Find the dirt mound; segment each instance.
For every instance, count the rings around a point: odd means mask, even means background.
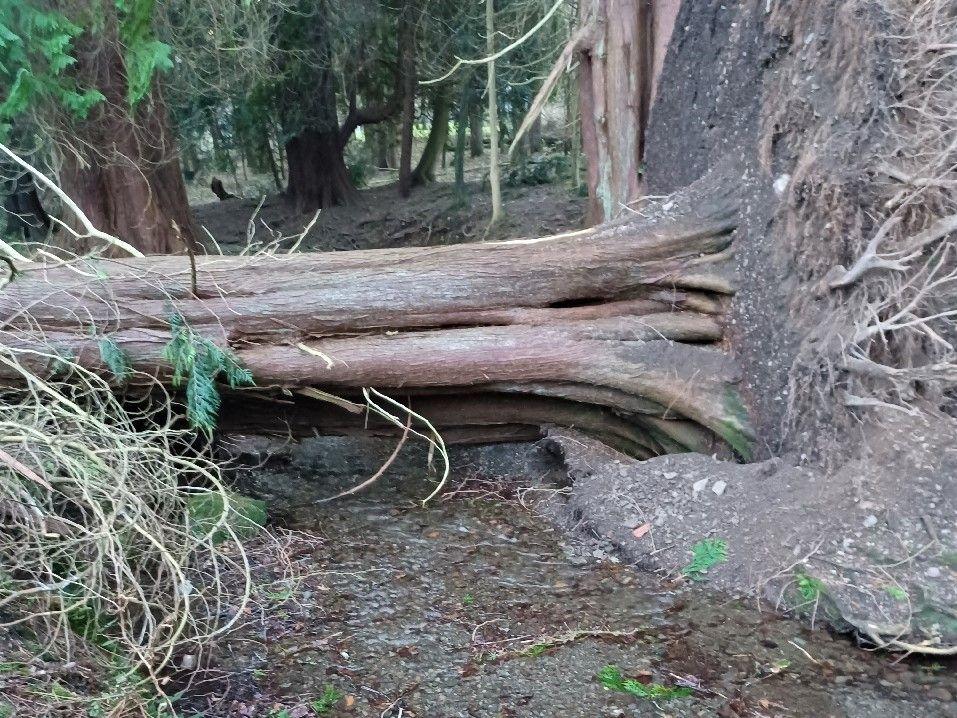
[[[738,595],[755,595],[760,603],[845,631],[851,630],[871,645],[952,656],[957,638],[957,536],[953,529],[957,498],[952,478],[957,467],[957,446],[952,441],[957,422],[904,420],[888,415],[882,430],[873,436],[865,456],[833,472],[790,466],[778,459],[742,466],[698,454],[676,454],[638,462],[580,435],[554,431],[545,444],[564,461],[570,481],[568,499],[554,500],[552,509],[564,525],[587,529],[634,566],[685,581],[699,541],[716,539],[726,545],[726,558],[704,572],[710,586]]]

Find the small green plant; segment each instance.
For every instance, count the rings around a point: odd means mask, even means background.
[[[895,585],[890,585],[885,587],[885,591],[889,596],[898,601],[905,602],[908,600],[908,593],[901,588]]]
[[[798,573],[796,576],[797,589],[803,599],[807,602],[812,602],[818,600],[826,588],[821,581],[804,573]]]
[[[530,657],[535,658],[539,657],[548,651],[552,646],[547,643],[537,643],[524,650],[520,655],[524,657]]]
[[[321,696],[310,704],[312,711],[317,715],[323,715],[331,711],[335,706],[344,696],[344,694],[331,685],[326,685]]]
[[[99,350],[102,361],[118,381],[125,382],[132,376],[132,367],[128,356],[112,337],[105,336],[99,340]]]
[[[653,683],[644,684],[636,680],[624,678],[618,666],[609,665],[602,668],[597,675],[598,681],[607,689],[626,693],[642,699],[661,700],[668,700],[690,696],[693,692],[691,688],[681,686],[677,687]]]
[[[474,596],[470,593],[466,593],[463,597],[461,602],[463,606],[468,607],[473,606],[475,602]]]
[[[709,569],[727,560],[727,542],[722,539],[704,539],[694,544],[692,548],[692,561],[681,570],[684,575],[695,580],[701,580]]]
[[[174,312],[170,317],[171,337],[164,350],[163,356],[173,367],[172,384],[178,388],[186,380],[187,418],[191,425],[210,434],[215,427],[221,400],[216,382],[222,374],[231,388],[254,385],[251,372],[243,367],[232,353],[219,347],[212,341],[195,333],[179,313]]]

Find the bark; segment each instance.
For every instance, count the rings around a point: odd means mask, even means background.
[[[3,196],[0,227],[5,226],[11,236],[19,235],[25,241],[44,241],[51,225],[50,217],[43,207],[32,174],[23,171],[7,162],[2,162],[0,166],[0,172],[5,179],[0,185],[0,192]]]
[[[167,109],[157,86],[131,110],[128,103],[124,64],[116,42],[85,37],[77,46],[75,72],[85,86],[96,87],[106,98],[95,106],[86,120],[74,122],[69,129],[72,151],[62,153],[61,186],[100,230],[121,238],[146,254],[178,253],[198,236],[191,216],[174,138],[170,130]],[[103,33],[108,34],[111,20],[107,19]]]
[[[415,66],[414,29],[410,23],[405,22],[401,31],[404,35],[403,48],[400,54],[400,62],[402,78],[402,102],[400,136],[400,150],[398,180],[398,188],[400,196],[407,197],[411,194],[412,180],[412,171],[411,160],[413,136],[413,127],[415,116],[416,71]],[[406,9],[407,13],[411,8],[407,5]]]
[[[442,85],[435,89],[432,100],[432,122],[427,140],[420,159],[412,173],[412,183],[416,185],[430,183],[435,181],[435,166],[439,156],[444,150],[448,135],[448,127],[450,106],[449,95],[449,87]]]
[[[324,130],[306,129],[286,142],[285,147],[288,165],[287,195],[296,205],[300,211],[307,212],[320,208],[349,203],[355,199],[357,190],[352,183],[346,166],[338,128]]]
[[[500,181],[499,154],[499,134],[496,79],[495,72],[495,60],[490,60],[487,64],[487,75],[488,111],[490,131],[490,146],[489,177],[492,200],[492,215],[490,220],[489,227],[495,226],[501,219],[503,214]],[[488,56],[493,56],[495,52],[494,7],[494,0],[485,0],[486,8],[486,48]]]
[[[473,100],[469,104],[468,114],[469,136],[470,156],[475,157],[482,156],[484,151],[482,120],[482,109],[481,105]]]
[[[455,140],[454,167],[455,187],[458,192],[463,192],[465,185],[465,177],[464,168],[466,145],[466,134],[469,115],[469,101],[470,91],[469,84],[466,80],[462,85],[457,109],[456,124],[456,136]]]
[[[650,109],[654,55],[653,18],[650,0],[595,0],[580,4],[581,24],[592,27],[592,33],[581,44],[579,73],[582,141],[587,161],[587,182],[589,193],[588,221],[595,223],[623,215],[628,204],[640,197],[639,179],[644,149],[644,137]]]
[[[274,425],[316,401],[295,392],[312,387],[357,399],[359,389],[371,386],[417,407],[431,407],[439,424],[470,440],[534,431],[547,423],[576,426],[635,455],[724,443],[745,454],[750,430],[735,398],[733,361],[717,349],[724,337],[723,316],[730,296],[729,247],[737,213],[733,202],[724,199],[696,205],[686,216],[654,221],[641,219],[535,240],[259,258],[196,256],[196,294],[187,258],[132,260],[104,267],[105,276],[81,276],[59,267],[25,272],[0,293],[0,311],[10,347],[52,346],[107,374],[98,349],[104,326],[138,370],[169,380],[169,369],[161,355],[169,336],[169,314],[177,311],[196,332],[230,349],[255,377],[257,388],[242,393],[241,403],[252,394],[283,410],[255,415],[240,407],[227,421]],[[359,429],[350,417],[318,419],[308,412],[289,422],[303,431]],[[37,371],[54,370],[54,363],[38,359]]]

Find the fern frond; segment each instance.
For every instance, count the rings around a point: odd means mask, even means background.
[[[112,337],[104,336],[99,343],[99,349],[101,358],[103,362],[118,381],[123,382],[127,381],[132,375],[132,367],[127,354],[116,342]]]
[[[187,418],[191,425],[208,433],[214,431],[221,402],[216,380],[222,374],[231,388],[254,385],[252,373],[241,365],[238,359],[230,352],[221,348],[210,340],[195,333],[179,313],[173,312],[170,316],[171,337],[164,350],[163,355],[173,368],[172,384],[179,387],[186,379]]]

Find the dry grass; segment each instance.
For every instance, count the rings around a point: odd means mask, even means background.
[[[234,530],[232,500],[206,447],[196,445],[194,434],[175,427],[170,401],[119,401],[109,383],[51,351],[44,358],[57,365],[55,374],[42,377],[23,367],[38,356],[0,345],[0,361],[6,374],[17,373],[25,389],[7,390],[0,399],[0,629],[26,629],[37,641],[33,657],[90,666],[102,715],[140,715],[165,700],[162,674],[181,655],[195,656],[211,638],[229,629],[239,616],[250,594],[247,560]],[[17,706],[29,715],[42,715],[41,707],[56,715],[86,715],[87,702],[82,694],[66,695]],[[190,508],[199,502],[216,507],[201,525],[194,521]],[[221,576],[245,576],[245,581],[224,586]],[[27,700],[9,693],[7,701]]]

